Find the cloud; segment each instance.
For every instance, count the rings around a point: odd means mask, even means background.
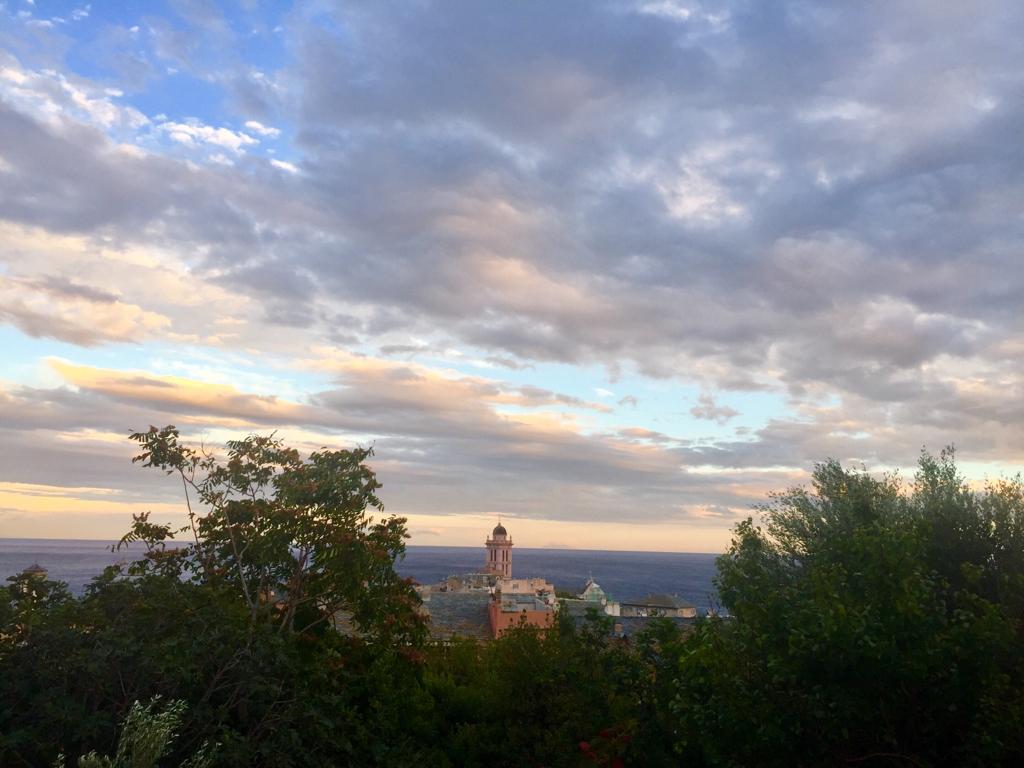
[[[29,336],[53,338],[85,346],[92,346],[105,342],[122,342],[137,341],[167,331],[171,325],[170,318],[129,303],[122,302],[115,296],[101,289],[54,277],[45,280],[35,281],[0,276],[0,320],[13,324]]]
[[[184,122],[177,122],[169,121],[158,124],[157,129],[163,132],[174,141],[187,146],[192,146],[198,144],[208,144],[226,149],[238,154],[244,151],[244,147],[256,145],[260,142],[246,133],[225,128],[206,125],[195,119],[190,119]]]
[[[690,413],[694,418],[713,421],[723,426],[740,413],[729,406],[721,406],[717,404],[713,395],[705,392],[700,395],[698,405],[691,408]]]
[[[1020,200],[1024,194],[1019,151],[1021,50],[1009,39],[1020,14],[1013,2],[991,2],[983,18],[956,4],[823,5],[790,0],[778,6],[724,2],[390,3],[321,4],[253,22],[271,54],[258,58],[236,39],[234,19],[205,4],[182,4],[171,18],[128,19],[102,39],[105,59],[67,30],[15,28],[0,59],[0,209],[1,319],[28,333],[82,345],[163,339],[258,356],[328,379],[271,401],[245,391],[156,378],[144,353],[130,377],[64,370],[79,407],[103,405],[116,417],[183,412],[197,426],[282,426],[345,439],[374,436],[395,466],[398,500],[440,512],[500,507],[521,514],[662,517],[715,516],[829,454],[877,465],[912,463],[921,443],[959,442],[978,460],[1008,464],[1023,456],[1011,426],[1024,385]],[[743,410],[745,430],[735,438],[709,437],[658,409],[659,392],[680,386],[703,393],[689,415],[724,427]],[[202,110],[167,98],[166,67],[178,69],[174,81],[217,106]],[[602,380],[625,392],[614,415],[587,399]],[[755,396],[775,403],[759,424],[744,400]],[[75,74],[74,61],[98,60],[103,76]],[[133,105],[161,103],[169,117],[149,117]],[[488,378],[429,367],[441,360]],[[49,413],[67,395],[39,393]]]
[[[1003,167],[988,142],[963,143],[958,137],[993,130],[1001,108],[973,109],[974,123],[933,116],[925,141],[934,153],[895,143],[857,172],[836,170],[862,142],[890,135],[919,117],[920,103],[901,107],[881,77],[864,83],[853,74],[884,69],[872,41],[911,33],[851,12],[857,23],[832,51],[812,47],[807,37],[832,31],[833,18],[800,16],[758,29],[759,16],[686,6],[578,7],[588,34],[571,39],[562,11],[502,9],[506,23],[522,33],[467,49],[453,30],[478,22],[473,9],[430,11],[452,20],[436,37],[414,39],[412,22],[392,24],[389,5],[336,14],[351,30],[351,41],[325,47],[328,26],[298,17],[289,34],[310,42],[287,73],[297,105],[297,141],[312,160],[283,207],[257,177],[233,176],[234,187],[156,160],[135,165],[141,183],[126,185],[125,174],[92,149],[91,206],[115,193],[107,219],[138,211],[141,224],[167,232],[181,225],[180,247],[194,249],[217,280],[247,287],[267,302],[267,320],[305,328],[358,302],[409,334],[430,326],[453,343],[483,347],[483,358],[636,365],[647,375],[693,377],[712,386],[758,388],[827,382],[865,392],[839,358],[863,369],[924,365],[950,348],[966,357],[1004,332],[990,296],[941,305],[951,286],[947,277],[979,264],[978,287],[991,284],[981,276],[1007,269],[1011,256],[976,243],[960,254],[936,253],[929,269],[916,270],[918,248],[876,236],[887,229],[926,239],[928,228],[911,231],[912,218],[888,227],[881,195],[923,199],[921,212],[942,204],[912,182],[927,175],[961,202],[928,215],[977,217],[978,227],[992,224],[958,176],[942,173],[941,151],[963,150],[977,169]],[[792,42],[821,57],[821,71],[804,92],[784,91],[768,124],[749,114],[759,103],[743,82],[746,75],[785,77],[773,68],[772,50]],[[512,79],[525,94],[563,87],[555,106],[506,118],[508,99],[495,100],[504,68],[477,66],[488,86],[463,81],[456,62],[525,60]],[[159,132],[239,153],[262,135],[184,121],[163,121]],[[626,50],[635,45],[645,56],[628,64],[595,57],[594,50]],[[722,16],[684,34],[664,16]],[[410,68],[398,52],[422,49],[437,70]],[[750,53],[737,72],[721,63],[720,55],[739,46]],[[1000,63],[992,62],[977,89],[996,93]],[[990,186],[989,198],[1012,199],[1014,186],[1009,178]],[[873,318],[857,340],[843,317]],[[375,325],[364,319],[349,339],[364,339]],[[913,333],[889,335],[893,323],[917,324]],[[924,164],[914,177],[899,174],[917,156]],[[665,94],[677,75],[684,75],[690,88]],[[910,344],[902,352],[881,342],[901,336]],[[291,174],[295,167],[275,157],[268,162]],[[811,366],[801,352],[822,345]],[[699,101],[711,86],[719,89],[709,105]],[[17,203],[37,192],[26,181]],[[949,18],[927,18],[932,26],[953,23]],[[841,99],[839,82],[856,91]],[[834,181],[822,191],[819,171]],[[837,150],[820,136],[833,131]],[[915,56],[929,51],[908,40]],[[154,174],[176,183],[148,182]]]
[[[60,451],[74,450],[81,469],[68,473],[67,482],[143,492],[147,478],[131,478],[112,462],[123,461],[130,450],[121,437],[128,429],[172,420],[194,439],[204,435],[209,446],[240,430],[278,430],[285,438],[310,447],[375,443],[376,465],[387,483],[389,505],[400,512],[422,514],[469,514],[484,508],[532,518],[614,520],[693,519],[686,504],[709,495],[725,505],[743,505],[746,497],[713,476],[685,472],[675,445],[635,439],[640,433],[607,434],[583,432],[579,422],[554,409],[558,398],[503,389],[488,380],[456,376],[413,365],[336,355],[310,362],[336,373],[339,387],[318,393],[308,404],[252,394],[234,387],[179,377],[98,368],[51,360],[52,369],[71,389],[44,390],[24,388],[0,394],[0,408],[6,428],[26,435],[25,455],[41,455],[60,429]],[[27,471],[13,453],[6,478],[44,482],[45,472]],[[558,488],[572,488],[572,494],[556,506],[537,502]],[[105,447],[90,458],[85,447],[98,442]],[[85,481],[91,472],[112,482]],[[525,410],[507,411],[509,404]]]
[[[270,164],[274,167],[292,174],[299,174],[299,168],[295,165],[289,162],[283,161],[276,159],[271,159]]]
[[[266,126],[259,122],[254,120],[245,121],[245,127],[261,136],[274,139],[279,137],[281,133],[280,129],[269,126]]]
[[[49,69],[35,70],[23,67],[11,54],[0,51],[0,98],[33,117],[54,127],[76,119],[106,130],[126,132],[133,132],[148,125],[150,121],[143,113],[132,107],[118,103],[117,99],[124,94],[80,78],[66,75]]]
[[[156,376],[144,373],[127,373],[77,365],[54,358],[49,363],[56,373],[66,382],[81,390],[97,394],[116,402],[137,405],[141,404],[151,409],[170,414],[217,416],[232,426],[288,424],[302,425],[315,421],[315,416],[308,407],[276,397],[254,395],[242,392],[231,386],[191,380],[180,377]]]

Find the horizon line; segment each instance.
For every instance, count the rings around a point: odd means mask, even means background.
[[[527,550],[555,552],[559,551],[574,552],[615,552],[645,554],[698,554],[721,555],[725,552],[715,551],[646,550],[642,549],[596,549],[580,547],[542,547],[530,547],[520,546],[519,551]],[[32,537],[12,537],[0,536],[0,542],[7,541],[71,542],[90,542],[108,544],[116,544],[119,539],[93,539],[76,537],[54,538]],[[480,549],[474,546],[464,545],[420,544],[410,544],[406,547],[462,549],[475,550]],[[175,541],[188,542],[184,539]]]

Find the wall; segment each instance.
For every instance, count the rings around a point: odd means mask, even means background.
[[[493,601],[488,607],[492,636],[497,639],[511,628],[518,626],[523,620],[528,625],[543,628],[552,627],[555,616],[554,611],[533,610],[511,611],[502,611],[499,601]]]

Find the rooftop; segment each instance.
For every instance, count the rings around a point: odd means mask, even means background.
[[[693,608],[693,604],[677,596],[659,593],[652,593],[640,598],[623,600],[621,605],[640,606],[664,609],[670,609]]]
[[[534,611],[545,611],[552,610],[552,606],[546,603],[540,598],[531,594],[519,593],[521,594],[503,594],[500,603],[500,610],[504,612],[517,612],[525,610]]]
[[[429,618],[429,631],[432,638],[438,640],[446,640],[458,636],[485,640],[491,637],[487,608],[490,601],[490,595],[483,591],[469,591],[465,592],[432,592],[424,596],[423,609]]]
[[[612,628],[610,636],[624,638],[631,637],[644,628],[652,626],[651,621],[667,621],[682,629],[693,627],[697,620],[675,616],[658,618],[607,616],[597,609],[597,616],[608,621]],[[578,628],[588,624],[587,609],[595,610],[592,604],[579,601],[574,604],[567,601],[562,605]]]

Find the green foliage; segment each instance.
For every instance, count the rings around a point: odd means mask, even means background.
[[[186,705],[182,700],[172,702],[161,712],[154,711],[160,698],[155,696],[148,704],[134,703],[124,719],[115,757],[100,756],[94,750],[80,757],[77,762],[78,768],[156,768],[161,758],[168,752],[171,742],[175,739]],[[208,744],[203,744],[192,757],[179,764],[179,768],[209,768],[213,763],[215,750]],[[64,759],[62,754],[55,765],[59,768],[64,767]]]
[[[368,512],[382,509],[367,451],[316,452],[305,459],[270,436],[229,443],[224,461],[183,445],[174,427],[132,435],[143,449],[137,460],[181,479],[190,521],[181,531],[139,515],[123,543],[143,542],[146,555],[126,569],[110,568],[79,596],[31,571],[9,578],[0,596],[0,766],[50,766],[58,754],[83,755],[81,766],[488,766],[910,766],[1013,766],[1024,764],[1024,483],[1017,477],[972,490],[957,473],[952,451],[923,456],[913,484],[845,469],[832,460],[817,466],[811,487],[774,495],[755,520],[739,523],[729,550],[718,561],[717,589],[727,613],[682,632],[670,620],[654,619],[628,641],[612,638],[613,619],[593,611],[579,627],[564,612],[546,632],[523,626],[490,643],[427,644],[414,589],[393,570],[406,536],[402,518],[373,519]]]
[[[428,660],[425,682],[437,707],[438,743],[444,746],[453,766],[492,766],[673,765],[671,736],[659,726],[668,716],[672,690],[671,683],[658,687],[654,657],[660,658],[654,631],[634,645],[610,640],[610,619],[596,614],[579,629],[563,614],[554,628],[546,632],[530,627],[515,628],[497,641],[483,644],[466,641],[433,649]],[[671,622],[658,623],[662,638],[668,645],[679,640],[678,630]]]
[[[253,622],[273,622],[281,632],[300,633],[323,628],[343,611],[365,636],[388,642],[419,642],[423,637],[416,593],[394,570],[394,562],[405,554],[405,519],[391,516],[378,521],[366,514],[368,509],[384,509],[375,492],[381,487],[366,461],[373,453],[370,449],[313,452],[306,460],[272,436],[253,436],[227,443],[226,461],[184,445],[176,428],[170,426],[130,435],[143,451],[132,460],[181,477],[190,524],[178,531],[150,522],[148,513],[139,515],[121,543],[144,542],[148,556],[134,567],[132,574],[159,573],[232,589],[244,601]],[[191,533],[192,541],[183,546],[167,547],[178,533]]]
[[[749,520],[737,526],[730,550],[719,561],[718,591],[733,619],[708,623],[688,640],[682,658],[676,709],[680,723],[679,749],[694,765],[828,765],[861,763],[927,765],[1015,765],[1024,755],[1020,727],[1024,721],[1021,595],[1024,495],[1020,479],[993,484],[984,494],[972,491],[957,474],[951,451],[936,458],[924,453],[915,483],[908,494],[896,477],[873,478],[865,472],[850,472],[832,460],[816,467],[811,490],[796,489],[777,495],[763,511],[763,529]]]
[[[180,737],[169,747],[168,764],[180,764],[206,742],[222,744],[217,766],[402,765],[425,760],[422,735],[430,705],[420,693],[422,621],[413,587],[394,572],[394,560],[404,552],[405,528],[402,518],[371,519],[365,510],[380,508],[376,479],[365,463],[369,451],[316,452],[306,460],[271,438],[252,438],[229,445],[225,463],[182,445],[173,427],[135,435],[144,448],[139,460],[180,477],[189,507],[189,542],[172,541],[177,531],[139,516],[124,542],[144,542],[146,555],[126,569],[110,568],[77,599],[54,582],[14,580],[0,595],[0,766],[50,765],[58,753],[115,752],[119,724],[135,703],[157,697],[188,702]],[[332,630],[338,616],[351,622],[352,633]]]

